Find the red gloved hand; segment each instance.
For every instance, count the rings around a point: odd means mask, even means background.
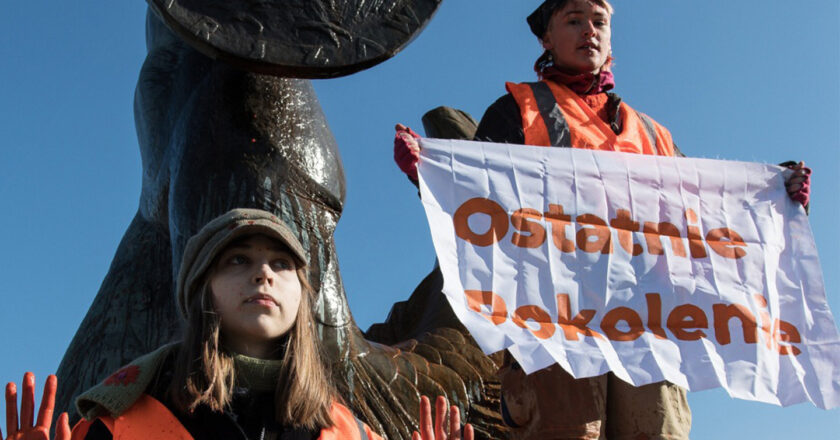
[[[420,405],[420,432],[415,431],[412,435],[412,440],[473,440],[474,436],[473,427],[469,424],[465,425],[463,431],[463,438],[460,423],[460,413],[458,407],[453,404],[449,409],[449,425],[448,429],[443,425],[446,419],[447,403],[446,398],[442,396],[438,396],[435,407],[436,415],[434,421],[431,412],[431,405],[427,396],[421,396]]]
[[[394,160],[402,171],[414,182],[418,183],[417,166],[419,162],[419,155],[420,149],[418,140],[420,136],[409,128],[401,124],[397,124],[395,128],[396,132],[394,140]]]
[[[782,165],[794,171],[788,178],[785,183],[786,189],[790,197],[793,201],[801,203],[805,207],[809,205],[810,189],[810,177],[812,172],[810,168],[804,166],[804,161],[799,163],[787,162]]]
[[[24,376],[22,384],[23,394],[21,399],[20,426],[18,426],[17,393],[16,385],[12,382],[7,384],[5,393],[6,403],[6,423],[8,436],[4,437],[0,431],[0,438],[8,440],[49,440],[50,429],[54,410],[57,379],[55,375],[49,375],[44,389],[42,400],[36,423],[33,427],[35,378],[33,373],[27,372]],[[57,420],[55,440],[70,440],[71,432],[67,413],[62,413]]]

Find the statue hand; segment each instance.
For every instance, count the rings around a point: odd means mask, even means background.
[[[395,128],[396,132],[394,140],[394,159],[399,167],[409,178],[413,182],[417,183],[418,179],[417,170],[417,166],[419,159],[420,146],[417,140],[420,136],[411,129],[401,124],[397,124]]]
[[[18,440],[49,440],[50,429],[52,422],[57,384],[57,379],[55,375],[49,375],[44,390],[41,404],[36,423],[33,427],[35,379],[33,372],[26,372],[22,382],[23,394],[21,398],[20,427],[18,426],[17,389],[15,383],[11,382],[7,384],[5,393],[6,403],[6,417],[7,437],[3,436],[0,430],[0,438],[7,440],[11,439]],[[70,440],[71,434],[67,413],[63,413],[58,417],[55,440]]]
[[[436,417],[433,425],[431,410],[431,405],[427,396],[422,396],[420,402],[420,434],[416,430],[412,435],[412,440],[462,440],[462,434],[460,420],[460,413],[458,407],[453,404],[449,409],[449,430],[445,429],[443,425],[446,418],[446,409],[448,404],[446,398],[442,396],[438,396],[435,407]],[[473,429],[470,424],[465,424],[463,431],[463,440],[473,440],[474,436]]]

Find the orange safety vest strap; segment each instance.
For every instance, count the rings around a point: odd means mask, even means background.
[[[676,156],[675,147],[672,140],[670,132],[645,114],[634,110],[644,126],[648,139],[652,140],[655,143],[657,154],[664,156]]]
[[[173,440],[193,440],[192,436],[168,408],[151,396],[144,394],[123,414],[115,419],[109,416],[101,417],[97,420],[102,421],[112,434],[114,440],[145,440],[150,439]],[[74,427],[71,440],[83,440],[87,433],[93,421],[82,420]]]
[[[524,135],[525,143],[529,145],[542,146],[551,146],[551,140],[545,120],[539,109],[534,91],[528,83],[519,84],[507,82],[506,87],[509,92],[513,96],[519,107],[522,120],[522,128]]]
[[[331,408],[330,415],[334,423],[332,427],[322,430],[318,440],[384,440],[380,436],[370,430],[368,426],[354,416],[350,410],[343,405],[334,402]]]

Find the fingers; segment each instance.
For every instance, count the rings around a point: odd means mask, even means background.
[[[45,384],[41,403],[38,414],[37,422],[37,426],[44,427],[48,432],[51,426],[55,402],[55,396],[57,388],[57,379],[55,375],[49,375]]]
[[[6,429],[8,437],[11,438],[17,434],[18,426],[17,393],[16,385],[12,382],[7,384],[5,391],[6,405]]]
[[[397,123],[395,127],[395,130],[398,131],[406,131],[408,128],[404,125],[400,123]]]
[[[425,396],[421,396],[420,405],[420,435],[423,440],[434,440],[433,426],[431,410],[431,405],[428,398]]]
[[[466,424],[464,430],[463,440],[474,440],[474,433],[473,428],[471,424]]]
[[[416,431],[414,431],[412,435],[412,440],[423,440],[420,434]]]
[[[802,184],[800,183],[790,183],[787,187],[787,191],[789,194],[793,194],[797,192],[802,188]]]
[[[35,379],[34,374],[30,372],[26,372],[23,379],[22,388],[20,419],[20,430],[24,430],[33,426],[34,410],[34,403],[35,399],[34,395],[35,389]]]
[[[419,144],[416,138],[405,132],[400,132],[396,134],[395,144],[395,148],[408,149],[414,152],[419,152],[420,148]]]
[[[55,434],[55,440],[71,440],[71,429],[69,425],[69,418],[67,412],[62,412],[58,419]]]
[[[435,410],[435,435],[437,440],[446,440],[447,438],[444,422],[446,418],[446,413],[448,404],[445,397],[440,396],[436,399]]]
[[[455,405],[451,405],[449,413],[449,434],[451,438],[456,439],[461,439],[460,414],[459,408]]]

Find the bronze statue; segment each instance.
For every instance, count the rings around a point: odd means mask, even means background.
[[[455,318],[441,294],[439,273],[432,273],[418,288],[408,303],[397,306],[390,321],[375,327],[368,342],[353,321],[343,289],[332,235],[343,208],[345,181],[338,149],[308,78],[324,78],[350,74],[390,58],[423,29],[441,0],[264,1],[148,0],[153,11],[147,15],[147,57],[141,71],[135,95],[135,118],[143,165],[143,178],[139,209],[123,239],[98,294],[59,366],[59,408],[71,409],[74,397],[130,360],[177,337],[180,323],[173,298],[174,278],[186,240],[209,220],[234,207],[254,207],[274,212],[296,231],[310,253],[312,286],[319,292],[316,308],[320,333],[333,367],[339,390],[358,416],[389,438],[408,438],[416,422],[418,396],[444,394],[461,407],[480,438],[500,438],[505,435],[498,411],[499,385],[495,377],[496,363],[482,353]],[[408,307],[412,313],[398,313]]]

